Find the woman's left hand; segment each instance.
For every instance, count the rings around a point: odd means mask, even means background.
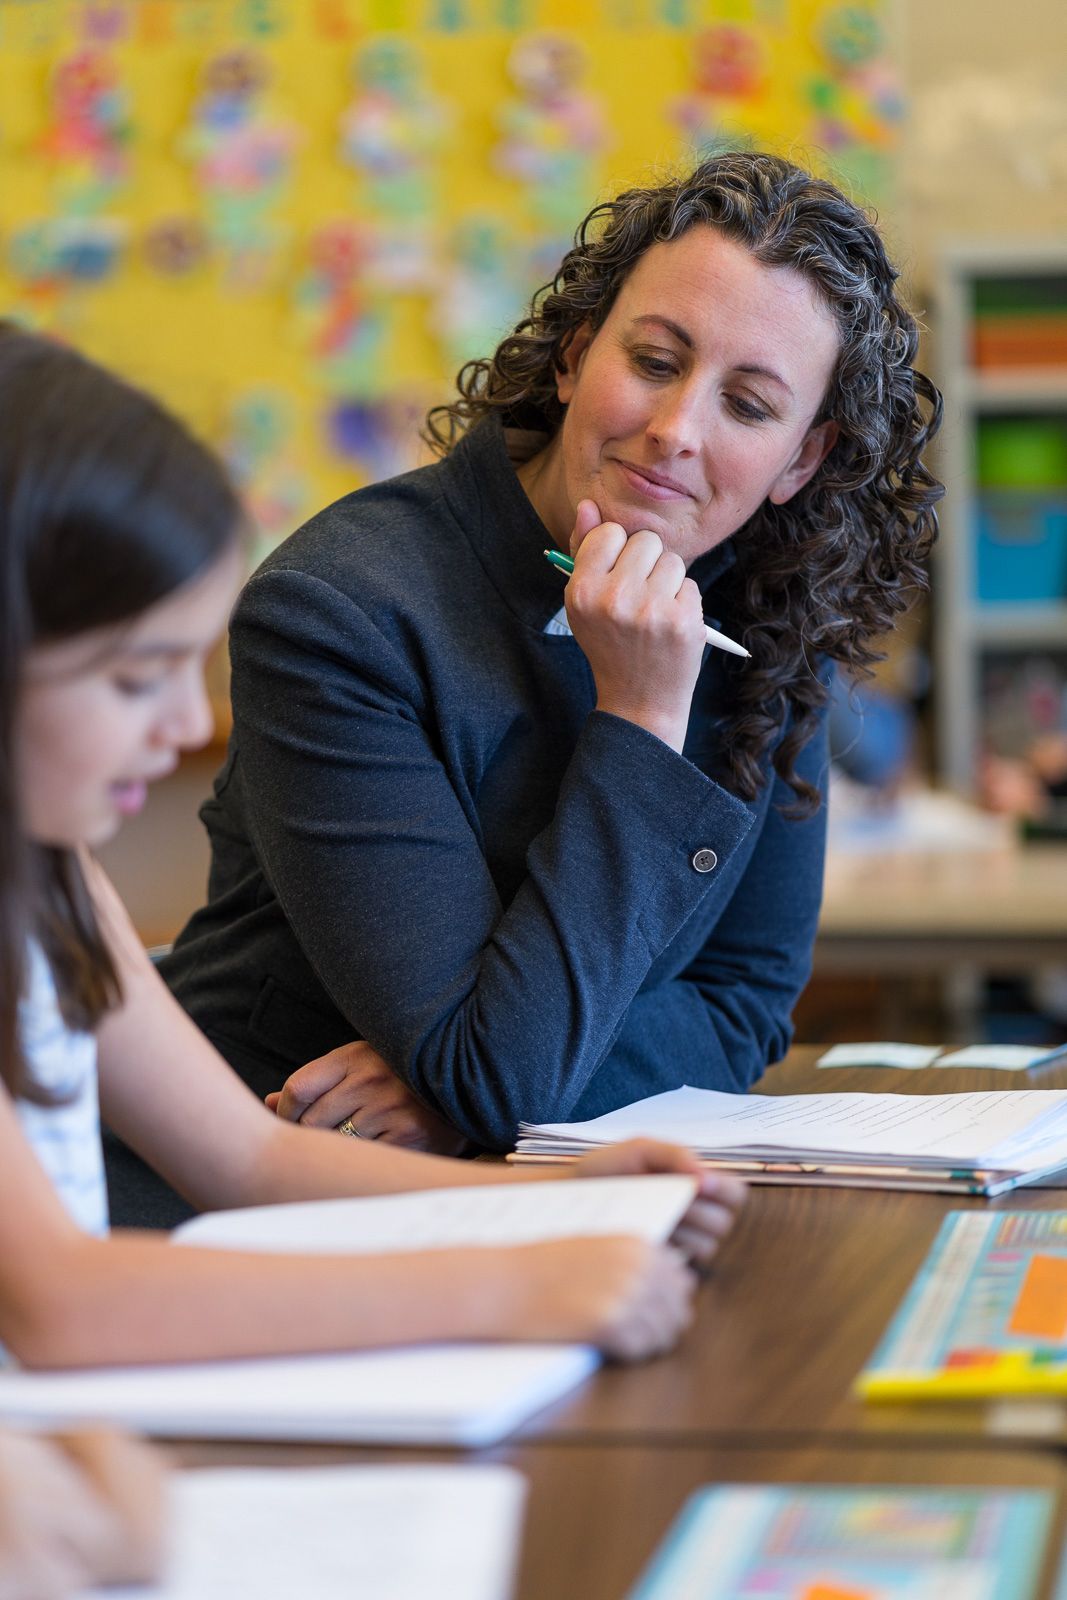
[[[285,1120],[322,1128],[336,1128],[348,1118],[364,1139],[374,1139],[416,1150],[457,1156],[466,1146],[466,1138],[422,1103],[366,1041],[353,1041],[307,1063],[289,1077],[281,1091],[266,1096],[267,1107]]]
[[[708,1266],[732,1227],[747,1196],[746,1186],[739,1180],[727,1175],[705,1172],[693,1152],[679,1146],[646,1138],[637,1138],[588,1153],[574,1162],[574,1177],[601,1177],[664,1173],[677,1173],[695,1176],[699,1184],[697,1196],[679,1223],[671,1241],[695,1267]]]

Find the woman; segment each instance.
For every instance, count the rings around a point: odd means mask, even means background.
[[[875,228],[838,190],[769,155],[737,153],[710,159],[678,183],[626,192],[585,219],[554,283],[492,357],[461,372],[458,399],[429,418],[441,463],[340,500],[272,554],[245,590],[232,621],[234,732],[227,760],[203,814],[214,851],[209,903],[190,920],[164,970],[176,995],[258,1093],[274,1092],[314,1046],[320,1053],[272,1102],[287,1117],[441,1148],[444,1123],[481,1146],[507,1148],[519,1122],[582,1118],[681,1083],[742,1090],[788,1047],[792,1006],[808,975],[822,879],[827,662],[861,670],[922,577],[940,489],[920,461],[939,414],[939,395],[913,365],[918,337]],[[702,613],[749,649],[748,663],[705,647]],[[562,582],[542,554],[552,544],[577,556],[562,618]]]

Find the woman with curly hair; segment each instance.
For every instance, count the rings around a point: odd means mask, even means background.
[[[808,975],[823,873],[827,678],[833,662],[861,671],[923,577],[940,488],[920,460],[939,419],[940,396],[914,365],[918,338],[875,226],[833,186],[765,153],[710,158],[681,180],[623,193],[587,216],[555,279],[492,357],[462,369],[457,399],[428,419],[440,462],[345,498],[312,520],[267,560],[245,590],[232,624],[234,735],[204,816],[214,853],[209,903],[190,920],[164,970],[178,997],[253,1087],[273,1103],[289,1119],[430,1147],[509,1147],[519,1122],[582,1118],[682,1083],[743,1090],[789,1046],[791,1009]],[[748,661],[705,646],[704,617],[748,649]],[[552,546],[576,558],[567,586],[543,555]]]

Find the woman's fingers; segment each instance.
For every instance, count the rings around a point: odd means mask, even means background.
[[[344,1047],[312,1061],[292,1073],[277,1096],[268,1097],[267,1105],[285,1120],[296,1122],[303,1120],[307,1112],[331,1090],[344,1081],[348,1066]]]

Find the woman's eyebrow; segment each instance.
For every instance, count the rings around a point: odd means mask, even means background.
[[[765,377],[772,381],[784,389],[792,396],[793,390],[783,377],[773,369],[768,368],[758,364],[738,364],[732,369],[738,372]]]
[[[634,324],[656,324],[666,329],[688,349],[694,349],[694,339],[683,327],[667,317],[656,314],[642,314],[633,319]],[[733,370],[740,373],[765,377],[779,386],[793,397],[793,390],[787,381],[774,369],[755,363],[739,363],[734,366]]]
[[[633,318],[634,324],[657,324],[663,327],[676,337],[684,346],[690,349],[694,348],[694,341],[684,328],[670,319],[660,315],[652,314],[645,314]]]

